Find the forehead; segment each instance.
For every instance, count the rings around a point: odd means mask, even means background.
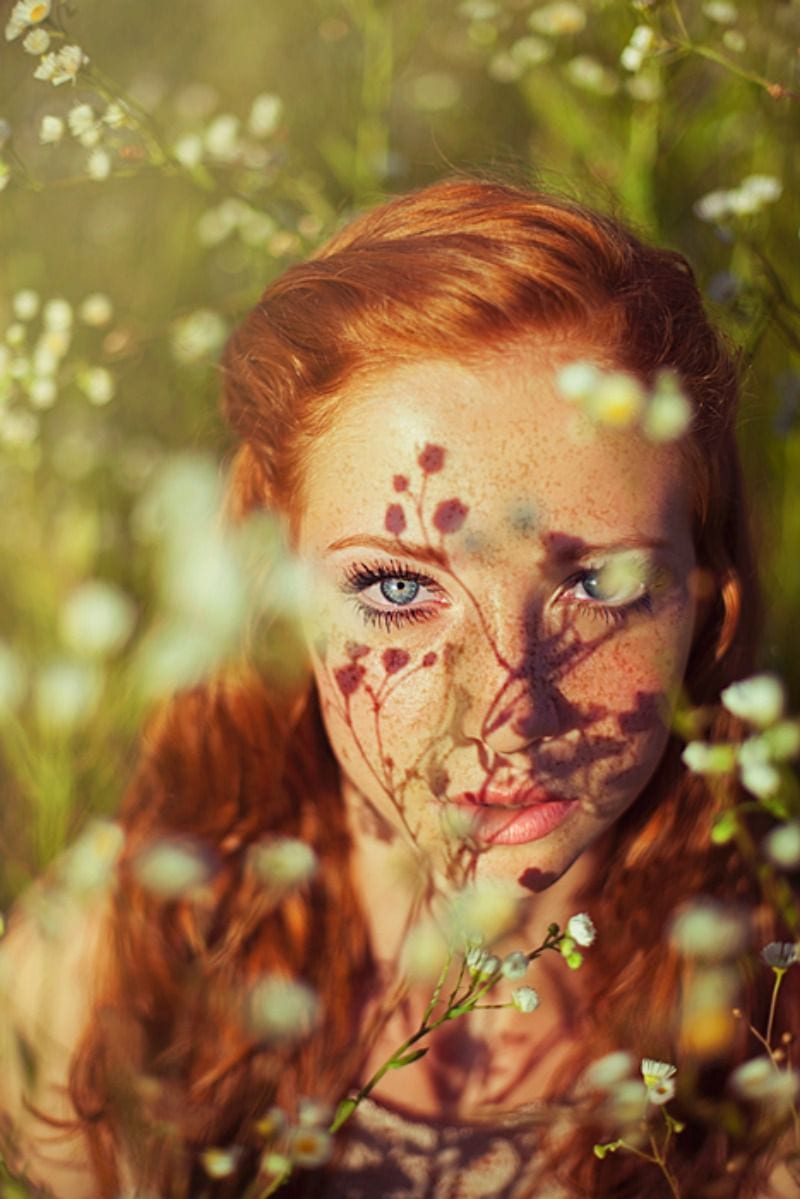
[[[614,430],[596,427],[559,393],[554,376],[565,363],[586,358],[608,369],[614,366],[599,348],[560,343],[517,346],[469,363],[433,359],[397,367],[346,395],[331,427],[314,444],[306,470],[299,540],[301,548],[316,548],[346,531],[383,532],[387,504],[401,500],[409,510],[409,535],[415,499],[423,486],[429,503],[457,497],[470,511],[459,538],[463,546],[501,553],[517,535],[567,534],[593,544],[614,535],[659,539],[688,533],[690,503],[683,465],[677,446],[653,445],[634,429]],[[425,447],[433,445],[444,450],[441,468],[427,472],[419,460]]]

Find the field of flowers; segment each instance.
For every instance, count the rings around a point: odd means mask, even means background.
[[[682,250],[692,261],[714,315],[741,350],[744,372],[741,435],[761,553],[767,624],[761,667],[783,679],[784,693],[756,696],[755,728],[797,728],[780,717],[800,704],[800,655],[796,652],[800,588],[800,215],[800,4],[795,0],[326,0],[190,0],[161,4],[102,4],[97,0],[1,0],[0,66],[0,913],[96,817],[114,813],[134,755],[137,731],[153,700],[203,676],[234,652],[253,607],[290,618],[303,584],[291,563],[280,564],[265,583],[252,561],[265,560],[276,533],[268,521],[225,538],[217,520],[227,439],[217,414],[217,355],[228,333],[273,276],[318,245],[351,211],[459,170],[530,180],[626,217],[650,240]],[[800,828],[785,760],[798,748],[793,743],[761,750],[751,789],[782,821],[772,860],[781,869],[800,863]],[[115,857],[113,824],[100,824],[90,852],[71,858],[77,887],[95,886]],[[710,761],[698,745],[691,763],[697,769],[731,768]],[[774,805],[780,774],[788,806]],[[274,668],[292,670],[290,651]]]

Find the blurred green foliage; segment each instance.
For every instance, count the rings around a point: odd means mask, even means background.
[[[745,375],[741,425],[763,563],[768,625],[762,664],[780,671],[795,702],[800,696],[800,656],[793,651],[800,587],[800,283],[798,169],[800,4],[795,0],[725,2],[450,0],[258,0],[120,4],[54,2],[48,17],[0,45],[0,331],[0,614],[0,694],[4,801],[0,813],[0,906],[6,903],[91,812],[115,809],[142,712],[125,665],[159,609],[153,541],[142,530],[140,497],[171,451],[190,449],[218,454],[228,443],[217,416],[216,354],[225,335],[275,274],[310,250],[354,209],[454,171],[489,172],[529,179],[628,217],[649,239],[682,249],[692,260],[715,315],[742,349]],[[91,578],[111,583],[136,603],[136,622],[126,649],[112,643],[87,666],[65,632],[64,603]],[[72,82],[33,77],[53,71],[31,29],[48,31],[50,55],[77,44],[88,57]],[[77,701],[80,712],[53,723],[42,709]],[[71,678],[41,674],[65,663],[81,667]],[[73,307],[73,318],[45,304],[60,296]],[[77,315],[86,296],[108,296],[112,312],[99,300]],[[3,18],[13,21],[20,8],[3,3]]]

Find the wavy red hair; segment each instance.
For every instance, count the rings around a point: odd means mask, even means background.
[[[177,696],[151,726],[120,818],[128,837],[94,1020],[74,1063],[71,1095],[90,1138],[102,1196],[117,1199],[116,1151],[123,1144],[144,1184],[171,1196],[203,1194],[237,1195],[255,1168],[258,1118],[275,1101],[290,1108],[304,1092],[338,1098],[357,1074],[360,1056],[352,1031],[370,980],[370,952],[360,902],[348,869],[349,841],[333,759],[310,681],[286,691],[247,670]],[[317,253],[273,282],[230,340],[222,362],[225,413],[239,441],[230,472],[229,514],[234,521],[261,507],[285,514],[292,529],[301,510],[307,457],[358,383],[396,364],[428,357],[479,357],[519,339],[577,332],[648,383],[666,366],[678,371],[695,412],[685,447],[697,558],[714,584],[684,680],[692,704],[714,704],[723,685],[753,670],[759,615],[758,593],[735,430],[738,370],[730,349],[706,317],[692,270],[679,252],[648,247],[620,222],[566,200],[502,183],[456,178],[391,201],[353,220]],[[596,1030],[591,1052],[621,1045],[670,1060],[676,1056],[678,965],[664,943],[666,922],[680,901],[701,892],[758,906],[758,897],[734,847],[711,847],[709,832],[724,797],[684,770],[672,739],[655,779],[607,838],[608,873],[593,883],[584,898],[604,935],[586,974]],[[233,1014],[241,985],[266,970],[303,978],[319,991],[323,1015],[317,1031],[296,1052],[270,1051],[248,1039]],[[204,841],[217,855],[218,871],[206,905],[158,902],[139,886],[129,864],[143,840],[178,833]],[[266,908],[246,868],[246,848],[270,830],[302,837],[315,847],[322,867],[308,890]],[[587,1131],[559,1149],[562,1170],[579,1195],[637,1195],[642,1176],[634,1158],[596,1163]],[[713,1164],[724,1168],[725,1139],[699,1131],[678,1144],[677,1170],[689,1195],[700,1194]],[[232,1142],[247,1147],[234,1179],[211,1184],[198,1165],[203,1148]],[[736,730],[720,716],[708,732],[712,739]],[[745,1174],[716,1193],[747,1194]],[[152,1136],[159,1123],[170,1136]]]

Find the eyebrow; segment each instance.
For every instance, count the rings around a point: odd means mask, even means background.
[[[668,539],[632,534],[615,539],[607,543],[587,543],[578,538],[557,533],[548,533],[541,539],[551,561],[559,565],[579,561],[593,554],[610,553],[633,549],[649,549],[670,550],[674,548]],[[446,568],[450,565],[450,560],[446,553],[434,546],[407,541],[401,538],[361,534],[353,535],[335,540],[326,547],[325,554],[353,547],[367,547],[382,550],[388,554],[412,557],[419,561]]]

